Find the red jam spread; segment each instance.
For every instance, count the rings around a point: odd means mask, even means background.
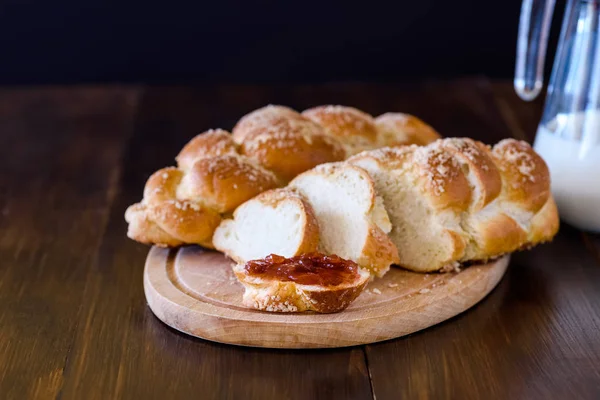
[[[290,258],[286,258],[282,256],[271,254],[263,259],[253,260],[246,263],[244,268],[247,274],[267,279],[274,279],[282,281],[291,281],[305,285],[337,286],[343,283],[349,283],[354,281],[358,275],[358,266],[355,262],[343,259],[335,255],[327,255],[319,253],[308,253]]]

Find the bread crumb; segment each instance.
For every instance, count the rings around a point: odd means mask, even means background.
[[[430,292],[430,289],[424,288],[420,290],[419,293],[421,294],[425,294]]]
[[[382,294],[382,293],[379,289],[375,288],[371,290],[373,291],[372,292],[378,295]]]
[[[388,287],[393,288],[398,286],[398,284],[396,283],[390,283],[389,282]]]
[[[445,265],[445,266],[442,267],[441,272],[461,272],[460,263],[455,261]]]
[[[168,174],[167,173],[163,173],[162,176],[163,179],[167,179],[168,178]]]

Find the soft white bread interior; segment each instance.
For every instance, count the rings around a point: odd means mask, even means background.
[[[250,260],[263,258],[272,253],[286,257],[291,257],[305,253],[316,252],[319,241],[319,230],[317,221],[311,206],[299,195],[288,189],[274,189],[262,193],[243,204],[235,210],[232,219],[227,219],[221,222],[213,237],[213,243],[216,249],[224,253],[238,263],[245,263]]]
[[[364,289],[371,277],[368,271],[359,268],[357,276],[350,282],[345,282],[335,286],[309,285],[303,285],[295,282],[261,278],[246,274],[243,264],[236,264],[233,269],[236,276],[245,288],[245,292],[243,296],[243,303],[246,307],[273,312],[294,312],[313,311],[321,313],[331,313],[341,311],[357,298]]]
[[[367,269],[376,276],[381,276],[387,272],[391,264],[398,262],[398,254],[396,248],[387,236],[391,229],[391,224],[381,198],[376,195],[373,181],[364,169],[345,163],[331,163],[318,166],[296,177],[289,186],[300,193],[312,206],[318,222],[320,234],[320,251],[354,261],[360,266]]]
[[[481,143],[465,138],[441,139],[425,147],[410,146],[367,151],[350,158],[348,162],[366,169],[374,180],[377,193],[382,196],[393,227],[389,236],[398,249],[401,266],[416,271],[433,271],[447,269],[468,261],[485,260],[551,239],[558,231],[558,217],[550,191],[550,183],[546,165],[527,143],[508,139],[497,144],[493,150]]]

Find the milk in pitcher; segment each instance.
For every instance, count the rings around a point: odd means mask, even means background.
[[[552,192],[556,201],[561,219],[579,228],[591,231],[600,232],[600,110],[594,110],[583,113],[567,114],[558,114],[556,118],[545,124],[539,126],[534,145],[534,149],[541,155],[546,162],[550,171]]]

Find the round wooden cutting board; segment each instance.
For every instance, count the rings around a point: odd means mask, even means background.
[[[144,275],[144,285],[147,301],[154,314],[166,324],[182,332],[207,340],[238,345],[274,348],[312,348],[341,347],[372,343],[407,335],[444,321],[470,308],[486,296],[497,284],[505,273],[509,260],[507,256],[485,265],[471,266],[457,273],[437,274],[420,274],[393,268],[382,278],[369,283],[366,290],[344,311],[334,314],[298,313],[292,314],[270,313],[244,308],[241,302],[244,289],[230,270],[232,262],[221,254],[192,246],[171,250],[153,247],[147,258]]]

